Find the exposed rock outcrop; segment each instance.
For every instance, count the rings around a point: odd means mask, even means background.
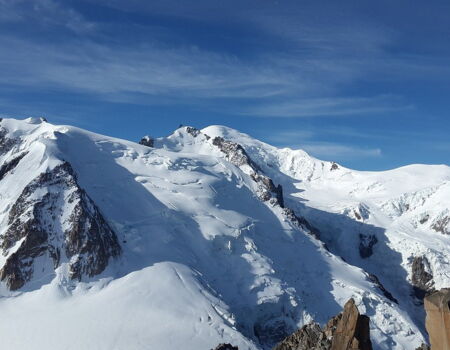
[[[364,315],[360,315],[353,299],[350,299],[344,307],[341,319],[338,321],[336,329],[333,333],[332,340],[331,350],[338,350],[355,349],[368,350],[372,349],[370,337],[369,317]]]
[[[274,205],[278,204],[280,207],[284,208],[283,190],[281,185],[275,186],[272,180],[268,177],[264,175],[256,173],[253,173],[251,176],[253,180],[259,184],[257,192],[258,194],[258,198],[263,201],[270,201]]]
[[[0,181],[4,178],[6,174],[12,171],[19,163],[27,153],[28,152],[25,152],[21,154],[15,157],[15,158],[8,162],[5,162],[4,164],[0,166]]]
[[[140,141],[139,140],[139,144],[149,147],[154,147],[154,139],[147,135],[143,137],[142,137]]]
[[[262,173],[262,171],[258,165],[252,160],[243,147],[237,143],[225,140],[221,137],[215,137],[212,141],[214,146],[215,145],[226,155],[226,159],[236,166],[238,167],[247,166],[250,170],[250,176],[258,185],[257,193],[258,197],[261,201],[269,202],[273,205],[278,205],[284,209],[283,213],[288,220],[294,224],[308,231],[319,240],[320,234],[319,230],[311,225],[305,218],[297,216],[292,209],[285,207],[285,205],[282,186],[279,184],[276,186],[271,178]]]
[[[359,252],[361,257],[363,258],[367,258],[373,255],[373,249],[374,245],[379,241],[375,235],[373,235],[361,234],[360,232],[359,237],[360,242],[359,245]]]
[[[431,228],[437,232],[447,235],[450,235],[450,216],[448,215],[442,215],[441,217],[437,218],[433,224],[432,223]]]
[[[385,297],[397,304],[398,304],[398,300],[385,288],[379,280],[377,276],[373,274],[369,273],[368,274],[368,279],[378,287]]]
[[[272,179],[262,173],[260,168],[249,156],[243,147],[237,143],[225,140],[221,137],[215,137],[212,141],[213,145],[217,146],[226,156],[226,158],[229,162],[238,167],[242,167],[247,166],[251,177],[258,185],[257,194],[259,199],[263,201],[270,201],[273,205],[277,204],[284,208],[284,202],[282,189],[281,185],[275,186]]]
[[[364,315],[360,315],[353,299],[351,299],[345,304],[343,312],[331,319],[322,330],[317,323],[312,323],[304,326],[277,345],[273,350],[351,350],[355,349],[366,350],[371,350],[372,348],[370,337],[369,317]]]
[[[339,169],[339,167],[337,163],[333,162],[330,169],[331,171]]]
[[[196,137],[201,134],[201,131],[198,129],[194,127],[187,126],[186,128],[186,132],[187,132],[193,136]],[[207,139],[209,139],[209,136],[207,136]]]
[[[289,208],[284,208],[283,211],[284,214],[287,219],[297,226],[300,227],[308,232],[317,239],[321,240],[320,239],[320,231],[309,223],[304,217],[297,216],[293,210]]]
[[[306,325],[291,335],[289,336],[276,346],[273,350],[304,350],[308,349],[315,350],[321,350],[330,349],[331,341],[325,333],[317,323],[311,323]]]
[[[18,141],[17,140],[13,138],[9,138],[7,135],[7,130],[1,127],[0,128],[0,155],[7,153],[8,151],[12,149],[15,144],[17,144]]]
[[[450,350],[450,288],[446,288],[435,292],[425,297],[424,304],[427,316],[426,317],[426,328],[429,335],[432,350]]]
[[[419,256],[413,258],[411,269],[412,269],[412,275],[411,280],[415,296],[420,299],[423,299],[428,292],[434,291],[434,284],[432,272],[428,259],[424,256]]]
[[[225,140],[221,137],[217,136],[212,141],[213,145],[217,146],[226,156],[226,159],[231,163],[238,167],[245,165],[247,165],[256,173],[260,171],[260,169],[258,165],[252,161],[243,147],[237,143],[231,141]]]
[[[214,349],[211,350],[238,350],[238,347],[232,346],[231,344],[227,343],[222,343],[224,344],[220,344]]]
[[[79,279],[83,276],[94,276],[102,272],[106,267],[110,258],[118,256],[121,251],[116,235],[107,223],[94,203],[79,186],[73,170],[69,163],[65,162],[47,172],[43,173],[25,187],[21,194],[10,210],[8,220],[8,228],[2,237],[1,247],[6,261],[0,272],[0,280],[5,281],[11,290],[19,289],[33,276],[35,259],[44,255],[51,259],[45,259],[40,262],[40,270],[47,268],[52,270],[64,263],[68,264],[69,277],[73,279]],[[51,260],[53,266],[47,266]]]

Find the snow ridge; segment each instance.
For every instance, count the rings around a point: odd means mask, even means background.
[[[2,119],[0,123],[0,268],[5,272],[12,264],[12,256],[21,256],[20,273],[8,273],[0,287],[0,304],[4,317],[15,321],[0,328],[1,344],[9,348],[89,348],[88,344],[97,343],[100,349],[119,348],[137,349],[212,348],[219,343],[233,343],[241,349],[269,349],[280,339],[312,320],[323,323],[340,311],[347,300],[353,297],[359,310],[371,317],[371,332],[375,349],[415,349],[423,340],[423,316],[412,284],[437,287],[449,281],[447,222],[449,169],[437,166],[414,166],[382,173],[357,172],[332,162],[320,161],[299,150],[278,149],[226,127],[213,126],[200,130],[190,127],[179,128],[171,136],[153,139],[149,137],[139,144],[92,133],[69,126],[55,126],[41,119],[23,120]],[[19,324],[28,337],[18,337],[13,324]],[[71,342],[73,331],[87,336]],[[416,224],[426,215],[430,218],[422,224]]]

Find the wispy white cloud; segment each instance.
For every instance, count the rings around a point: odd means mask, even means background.
[[[224,21],[221,16],[252,29],[273,41],[279,41],[287,45],[286,50],[259,50],[249,56],[215,51],[202,47],[163,42],[158,38],[150,38],[143,43],[130,45],[119,40],[96,40],[103,35],[110,38],[111,34],[102,33],[103,26],[86,19],[82,14],[66,4],[52,0],[0,0],[0,21],[31,21],[37,26],[47,26],[57,30],[63,27],[76,34],[65,42],[45,43],[11,33],[0,35],[0,44],[4,51],[0,58],[0,84],[5,88],[73,92],[91,95],[108,101],[150,104],[157,103],[199,103],[205,107],[240,115],[268,117],[301,117],[363,115],[376,115],[388,112],[409,110],[415,107],[411,103],[391,95],[380,95],[361,97],[340,97],[342,87],[362,79],[385,79],[393,74],[380,74],[381,71],[410,73],[420,71],[417,67],[417,57],[393,57],[385,49],[396,37],[389,29],[372,23],[350,23],[343,20],[335,21],[331,11],[318,23],[309,17],[315,12],[303,5],[298,13],[290,14],[288,8],[261,5],[256,12],[255,7],[260,2],[244,1],[237,12],[229,5],[212,5],[206,0],[187,5],[179,1],[104,1],[100,3],[122,10],[187,18],[197,21]],[[432,77],[434,72],[444,73],[441,62],[431,62],[421,73]],[[217,104],[213,100],[227,99]]]
[[[66,6],[62,3],[52,0],[35,0],[31,1],[25,0],[0,0],[0,22],[22,22],[26,25],[43,26],[63,26],[77,33],[83,33],[92,29],[95,27],[94,23],[86,20],[82,15],[71,7]]]
[[[322,72],[318,69],[315,75],[309,74],[310,67],[293,69],[287,66],[286,57],[272,57],[271,62],[259,61],[246,61],[231,55],[214,53],[194,47],[165,48],[159,45],[146,45],[130,48],[108,46],[88,41],[72,41],[66,45],[37,44],[23,39],[12,39],[1,35],[0,43],[6,50],[6,54],[0,57],[0,82],[6,86],[49,87],[60,88],[101,95],[112,98],[129,93],[158,96],[171,96],[174,100],[186,98],[215,98],[260,99],[281,96],[293,98],[292,93],[308,95],[321,92],[330,88],[330,81],[327,81],[328,88],[321,81]]]
[[[341,97],[319,98],[299,99],[281,102],[280,103],[274,102],[249,107],[240,113],[244,114],[263,117],[302,117],[325,116],[343,116],[373,114],[379,114],[387,112],[406,110],[413,109],[413,105],[402,102],[398,97],[394,96],[384,95],[364,98],[356,97]]]
[[[309,143],[301,144],[300,147],[309,153],[319,158],[328,159],[335,159],[344,160],[361,158],[366,157],[370,157],[370,158],[382,156],[382,152],[380,148],[363,148],[359,146],[351,146],[337,143],[327,142],[315,142],[313,143]]]
[[[304,129],[300,130],[278,131],[272,130],[270,134],[266,137],[269,142],[284,146],[296,145],[306,140],[310,140],[317,136],[317,134],[315,131]],[[267,130],[263,130],[264,133],[267,133]]]
[[[318,141],[323,134],[320,130],[315,131],[306,129],[300,130],[274,131],[266,137],[267,141],[283,147],[289,147],[295,149],[302,149],[314,156],[323,159],[339,161],[356,159],[366,157],[381,157],[382,153],[381,148],[375,147],[366,147],[358,145],[358,146],[338,142]]]
[[[248,62],[233,56],[205,51],[195,47],[164,48],[159,45],[144,45],[127,49],[108,46],[88,41],[72,41],[66,45],[36,44],[23,39],[16,39],[0,36],[0,45],[5,48],[6,54],[0,57],[0,83],[3,87],[63,90],[93,95],[109,101],[151,104],[158,103],[194,103],[201,100],[205,108],[214,108],[234,114],[262,117],[306,117],[375,114],[412,109],[412,105],[395,96],[386,95],[369,97],[313,97],[318,95],[333,94],[338,85],[349,78],[346,74],[340,79],[341,67],[335,67],[336,74],[330,74],[337,80],[325,79],[333,68],[327,67],[323,71],[318,65],[312,73],[313,64],[293,67],[293,62],[284,55],[261,61]],[[227,99],[252,100],[252,104],[220,104],[208,103],[205,99]]]
[[[324,26],[317,26],[308,19],[308,11],[301,15],[301,21],[297,17],[287,16],[283,9],[265,5],[254,11],[256,2],[246,1],[239,5],[242,11],[233,11],[232,6],[212,5],[205,1],[187,5],[179,1],[157,1],[146,3],[136,1],[124,2],[104,1],[103,5],[116,7],[123,11],[132,11],[193,19],[197,21],[218,19],[225,14],[228,19],[251,26],[265,36],[279,37],[293,46],[281,52],[257,52],[251,57],[242,57],[227,53],[219,53],[203,48],[178,44],[168,45],[157,38],[151,38],[144,44],[129,45],[117,42],[99,43],[96,39],[101,33],[103,26],[89,21],[72,7],[54,0],[0,0],[0,8],[12,19],[25,23],[30,21],[37,26],[65,27],[76,33],[85,33],[81,38],[70,38],[65,42],[43,44],[28,37],[15,37],[10,33],[0,37],[0,44],[6,52],[0,57],[0,83],[5,86],[54,89],[81,92],[112,101],[130,101],[139,103],[154,102],[154,98],[169,99],[174,103],[197,99],[225,98],[230,99],[255,99],[254,108],[245,109],[242,114],[269,116],[294,116],[335,115],[378,112],[394,108],[385,98],[350,99],[328,98],[322,96],[334,96],[342,85],[353,81],[364,74],[365,68],[362,64],[354,64],[356,59],[381,52],[386,39],[382,31],[369,28],[351,33],[346,27],[335,23]],[[361,54],[348,56],[348,50],[355,47]],[[231,112],[237,114],[238,110],[230,105]],[[270,9],[275,10],[271,16],[265,15]],[[261,106],[261,101],[271,102]],[[218,12],[216,6],[222,6]],[[252,16],[246,16],[252,11]]]

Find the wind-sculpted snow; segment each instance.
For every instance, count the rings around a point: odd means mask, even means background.
[[[152,144],[143,145],[95,134],[70,126],[55,126],[40,120],[19,121],[4,119],[0,124],[6,138],[16,141],[0,158],[0,166],[28,152],[0,181],[0,235],[4,246],[0,267],[4,267],[26,236],[7,235],[9,213],[23,192],[30,192],[18,213],[21,218],[49,194],[53,198],[45,204],[46,219],[55,229],[50,237],[65,238],[56,245],[54,238],[46,240],[47,253],[37,254],[33,261],[33,272],[16,292],[9,291],[5,282],[2,286],[0,304],[2,316],[11,321],[0,329],[1,344],[9,348],[89,348],[92,343],[99,349],[211,349],[222,343],[230,343],[242,349],[268,349],[299,327],[313,320],[322,324],[341,311],[345,302],[353,297],[360,312],[370,316],[372,341],[375,349],[414,349],[423,341],[420,317],[416,311],[412,292],[410,268],[414,254],[427,256],[435,284],[445,280],[438,264],[446,265],[444,245],[448,237],[427,228],[428,238],[437,236],[441,243],[434,251],[425,249],[420,240],[412,251],[394,250],[385,225],[393,219],[384,214],[379,203],[401,195],[400,190],[387,197],[391,185],[383,183],[383,174],[365,174],[312,158],[302,151],[279,150],[228,128],[212,127],[201,130],[189,127],[181,127],[168,137],[152,139]],[[100,232],[81,256],[81,269],[72,269],[73,253],[86,246],[85,240],[70,242],[71,233],[64,225],[74,212],[73,206],[82,199],[89,217],[97,222]],[[68,163],[76,177],[66,174],[53,178],[55,182],[35,182],[40,176]],[[371,252],[364,259],[360,254],[361,233]],[[50,246],[60,247],[60,262],[52,258]],[[70,202],[70,193],[79,193],[76,201]],[[38,184],[32,191],[25,191],[31,182]],[[423,186],[437,186],[425,179]],[[434,179],[444,176],[441,169]]]

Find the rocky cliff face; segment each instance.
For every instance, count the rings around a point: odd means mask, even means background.
[[[427,296],[424,300],[424,304],[427,315],[426,320],[426,328],[429,335],[432,350],[450,350],[450,289],[442,289]]]
[[[270,201],[273,205],[277,204],[284,208],[283,194],[281,185],[276,186],[270,178],[262,173],[259,167],[249,156],[243,147],[237,143],[231,141],[225,140],[221,137],[215,137],[212,142],[215,146],[219,148],[221,152],[225,154],[227,160],[234,165],[238,167],[247,166],[250,170],[250,176],[258,185],[257,194],[260,200],[265,201]]]
[[[364,315],[360,315],[353,299],[350,299],[346,304],[342,313],[332,318],[322,330],[316,323],[306,325],[288,337],[276,346],[273,350],[348,350],[352,349],[371,350],[372,348],[370,337],[369,317]]]
[[[17,142],[15,139],[8,137],[6,129],[0,127],[0,155],[1,155],[8,152]],[[1,118],[0,120],[1,122]]]
[[[34,275],[38,258],[46,256],[52,258],[42,260],[39,264],[40,272],[50,273],[63,263],[67,263],[70,278],[79,280],[84,276],[91,277],[100,273],[104,270],[110,258],[118,256],[121,250],[115,234],[102,216],[95,204],[79,186],[73,170],[69,163],[65,162],[42,174],[26,186],[19,197],[9,211],[8,226],[1,238],[1,248],[6,261],[0,272],[0,280],[5,281],[11,290],[19,289]],[[48,261],[52,261],[52,266],[48,266]]]
[[[430,265],[428,259],[424,256],[413,257],[412,266],[412,277],[411,277],[414,293],[417,298],[422,299],[425,297],[426,293],[434,290],[434,286],[433,277]]]
[[[370,337],[369,317],[364,315],[360,315],[353,299],[350,299],[346,304],[342,316],[337,323],[336,329],[332,334],[332,341],[331,350],[357,349],[366,350],[372,349]]]

